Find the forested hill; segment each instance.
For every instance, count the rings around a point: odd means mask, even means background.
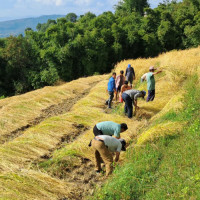
[[[16,36],[20,34],[24,34],[25,29],[27,28],[31,28],[32,30],[36,30],[36,25],[37,27],[38,23],[46,23],[48,19],[52,20],[56,20],[58,18],[63,17],[63,15],[44,15],[46,16],[42,16],[34,18],[28,18],[12,20],[0,22],[0,37],[7,37],[11,35],[15,35]]]
[[[37,31],[30,29],[25,29],[25,36],[11,37],[0,40],[0,97],[23,93],[57,83],[59,81],[70,81],[80,77],[87,76],[99,73],[101,74],[110,72],[118,61],[126,59],[154,57],[161,53],[177,49],[185,49],[193,47],[197,47],[200,43],[200,4],[199,0],[184,0],[178,3],[175,1],[166,1],[153,9],[150,8],[147,0],[122,0],[115,8],[115,12],[105,12],[98,16],[89,12],[78,18],[75,13],[69,13],[65,17],[54,20],[49,20],[46,24],[37,24]]]

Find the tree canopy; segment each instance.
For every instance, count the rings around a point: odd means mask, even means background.
[[[79,17],[74,13],[69,13],[65,17],[54,20],[48,20],[47,23],[37,25],[37,31],[27,28],[25,31],[25,36],[11,37],[0,40],[0,96],[5,95],[12,95],[21,93],[36,89],[48,85],[52,85],[59,80],[70,81],[79,77],[92,75],[97,72],[100,73],[106,73],[110,71],[116,63],[122,59],[127,59],[141,57],[152,57],[156,56],[160,53],[176,49],[182,49],[199,46],[200,42],[200,0],[183,0],[183,2],[171,1],[165,1],[156,8],[150,8],[147,0],[123,0],[116,5],[114,13],[108,11],[97,16],[93,13],[89,12]]]

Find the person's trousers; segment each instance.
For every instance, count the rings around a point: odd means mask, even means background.
[[[124,110],[125,114],[127,113],[128,114],[128,118],[132,118],[133,112],[133,105],[132,104],[133,102],[131,98],[128,94],[124,93],[122,95],[122,99],[124,100],[125,104]]]
[[[111,104],[114,96],[114,92],[110,92],[109,90],[108,94],[109,92],[109,98],[106,102],[107,105],[108,103],[108,107],[111,108]]]
[[[148,90],[148,95],[146,101],[148,102],[149,101],[153,101],[155,97],[155,90]]]
[[[106,176],[110,175],[112,173],[113,169],[113,158],[112,154],[108,149],[106,145],[105,145],[103,141],[99,141],[94,139],[92,141],[92,147],[94,148],[95,152],[95,166],[96,170],[101,170],[101,161],[103,160],[104,164],[105,162],[106,172]]]
[[[93,132],[95,136],[102,135],[103,135],[103,132],[97,128],[96,124],[93,128]]]

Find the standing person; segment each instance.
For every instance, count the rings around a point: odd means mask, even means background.
[[[143,91],[135,90],[132,89],[130,90],[125,91],[122,95],[122,97],[125,102],[125,105],[124,110],[126,115],[126,113],[128,114],[128,118],[132,118],[133,112],[133,104],[135,107],[135,111],[140,108],[137,105],[137,100],[139,97],[144,98],[144,97],[146,94],[146,92],[142,90]]]
[[[113,136],[118,139],[120,138],[120,133],[121,133],[127,130],[128,128],[126,123],[117,124],[117,123],[110,121],[105,121],[103,122],[98,123],[94,126],[93,131],[93,132],[95,136],[102,135],[108,135]]]
[[[114,92],[116,92],[116,91],[115,87],[116,89],[115,82],[116,74],[117,73],[113,72],[112,76],[109,80],[108,84],[108,88],[107,89],[109,94],[109,98],[106,102],[106,105],[108,105],[108,108],[111,108],[111,104],[114,96]]]
[[[115,161],[116,162],[118,162],[120,156],[120,152],[122,151],[126,151],[126,141],[123,139],[117,139],[111,136],[107,135],[97,135],[99,136],[95,136],[95,137],[92,141],[92,146],[95,151],[95,169],[98,173],[102,170],[101,167],[101,161],[103,160],[104,164],[105,162],[106,172],[106,176],[110,175],[112,173],[113,169],[113,157],[112,152],[116,152]]]
[[[124,81],[124,85],[122,85],[120,94],[119,95],[120,100],[121,104],[123,101],[122,96],[123,92],[127,91],[125,90],[130,90],[131,88],[132,87],[128,85],[128,81]]]
[[[123,74],[124,74],[124,72],[122,69],[120,72],[120,75],[117,76],[115,81],[116,87],[116,100],[117,102],[118,94],[119,93],[120,93],[122,85],[124,84],[125,78]]]
[[[130,81],[130,85],[132,89],[132,87],[133,80],[135,80],[135,75],[134,68],[130,66],[132,65],[128,64],[128,66],[126,70],[125,77],[126,75],[126,79],[129,83]]]
[[[155,80],[154,75],[155,75],[162,72],[162,70],[155,72],[156,68],[155,70],[154,66],[151,66],[149,69],[149,71],[146,75],[147,84],[148,96],[146,100],[147,102],[152,101],[154,100],[155,96]]]

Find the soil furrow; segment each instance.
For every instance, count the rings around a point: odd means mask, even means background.
[[[41,115],[28,123],[28,124],[13,131],[4,136],[5,138],[0,141],[0,144],[3,144],[7,142],[11,141],[16,138],[23,134],[26,130],[34,126],[39,124],[46,119],[51,117],[56,116],[69,112],[75,103],[82,98],[84,98],[90,91],[99,81],[97,81],[90,85],[91,87],[81,93],[78,93],[74,98],[63,100],[63,102],[55,105],[51,105],[51,106],[45,109],[41,110]]]

